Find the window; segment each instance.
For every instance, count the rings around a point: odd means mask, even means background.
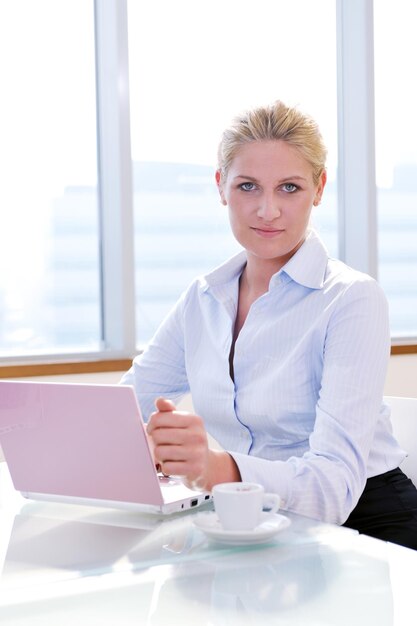
[[[333,0],[281,2],[274,0],[260,0],[253,11],[253,2],[248,0],[212,0],[209,4],[189,0],[158,0],[140,3],[132,0],[128,3],[131,124],[134,192],[137,341],[142,345],[148,340],[168,310],[194,277],[211,269],[239,250],[228,226],[227,211],[220,204],[214,180],[217,147],[221,132],[233,116],[246,107],[279,99],[301,106],[318,120],[329,149],[329,181],[322,205],[315,211],[314,222],[333,254],[337,254],[337,215],[336,172],[337,136],[335,4]]]
[[[412,29],[416,16],[413,0],[380,0],[374,3],[375,69],[369,26],[372,21],[372,4],[339,0],[258,0],[232,0],[204,3],[187,0],[142,2],[123,0],[0,0],[0,66],[3,90],[0,124],[0,201],[2,221],[0,231],[0,355],[5,363],[22,356],[21,361],[81,354],[83,359],[129,357],[147,341],[175,300],[197,274],[207,271],[238,250],[214,184],[217,146],[222,129],[240,109],[279,98],[301,106],[318,120],[329,149],[328,184],[322,204],[314,212],[313,222],[332,254],[363,270],[377,273],[375,213],[373,174],[373,70],[375,78],[378,207],[379,279],[390,300],[393,337],[403,339],[417,336],[417,259],[416,246],[417,154],[415,149],[417,93],[412,80],[416,46]]]
[[[98,350],[101,340],[100,284],[97,188],[95,69],[94,38],[94,3],[83,0],[14,0],[0,2],[0,71],[2,78],[2,102],[0,122],[0,160],[1,164],[0,193],[2,220],[0,231],[0,352],[4,355],[35,354]]]
[[[415,28],[417,17],[417,7],[414,0],[379,0],[374,3],[375,39],[376,164],[377,168],[378,206],[379,280],[388,297],[390,305],[392,335],[397,338],[409,338],[417,335],[417,248],[416,244],[417,226],[417,153],[416,145],[417,131],[417,87],[414,78],[417,47]]]

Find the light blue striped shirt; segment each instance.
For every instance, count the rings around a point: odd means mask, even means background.
[[[194,281],[164,321],[146,350],[134,360],[133,367],[123,376],[122,383],[134,385],[145,419],[154,409],[154,399],[160,395],[176,400],[191,391],[195,412],[203,417],[208,431],[235,459],[243,480],[262,483],[267,491],[278,493],[283,500],[283,508],[324,521],[344,523],[359,499],[367,478],[397,467],[405,456],[392,435],[388,408],[381,403],[389,353],[390,338],[386,298],[376,281],[329,256],[318,236],[311,232],[302,246],[280,271],[271,278],[268,292],[254,302],[235,344],[234,361],[234,383],[229,374],[229,355],[237,310],[239,278],[246,262],[246,253],[242,252],[209,274]]]

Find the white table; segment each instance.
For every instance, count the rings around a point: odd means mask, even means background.
[[[227,546],[211,542],[193,523],[195,511],[166,519],[90,507],[26,502],[12,488],[6,466],[3,462],[0,469],[0,624],[10,626],[67,626],[121,626],[133,624],[137,626],[244,626],[248,625],[347,626],[416,626],[414,599],[417,589],[417,552],[362,536],[353,531],[291,515],[292,525],[267,544],[254,546]]]

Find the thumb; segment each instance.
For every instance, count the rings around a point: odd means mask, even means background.
[[[172,401],[168,399],[162,397],[158,397],[155,402],[155,405],[158,411],[163,412],[167,412],[176,410],[176,407]]]

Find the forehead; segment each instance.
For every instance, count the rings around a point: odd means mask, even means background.
[[[255,141],[241,145],[236,151],[233,159],[230,164],[229,175],[236,176],[241,174],[246,175],[252,175],[256,177],[273,173],[277,176],[282,177],[300,175],[307,177],[313,174],[313,168],[296,147],[282,140],[266,140],[264,141]]]

